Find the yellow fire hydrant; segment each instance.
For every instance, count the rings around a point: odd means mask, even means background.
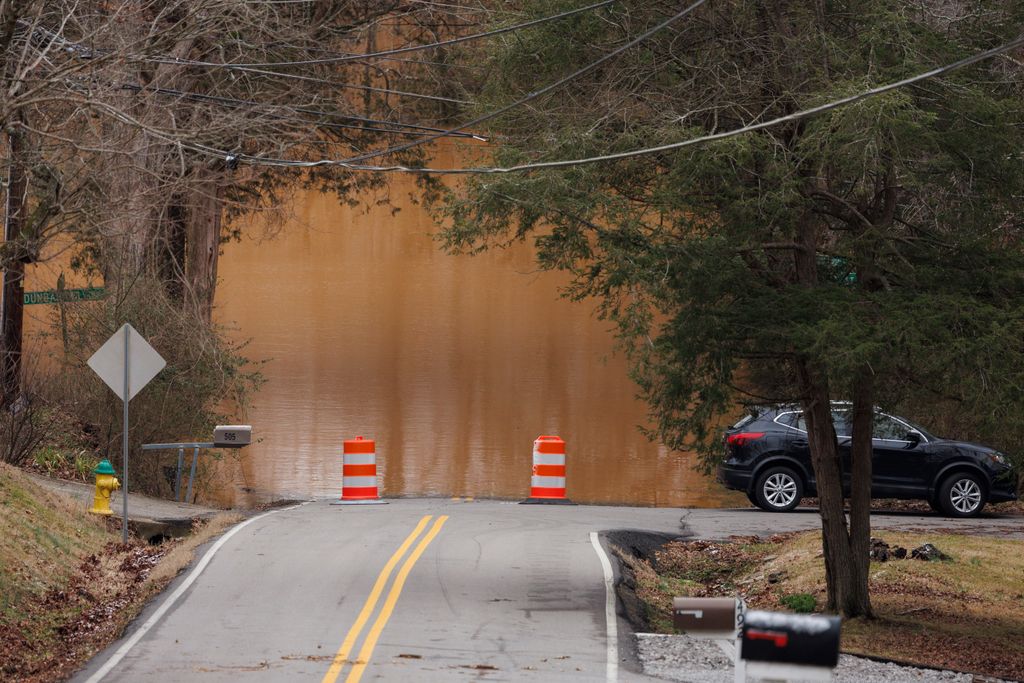
[[[111,464],[107,459],[103,459],[99,464],[94,471],[96,475],[94,505],[88,512],[101,515],[112,515],[113,513],[110,507],[110,498],[113,491],[120,488],[119,480],[114,476],[115,472]]]

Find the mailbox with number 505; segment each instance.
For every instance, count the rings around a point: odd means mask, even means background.
[[[238,448],[250,445],[251,441],[251,426],[247,425],[217,426],[214,432],[214,446],[218,448]]]

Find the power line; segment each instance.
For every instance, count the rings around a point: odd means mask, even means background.
[[[346,159],[344,161],[350,164],[398,152],[465,129],[495,118],[514,108],[540,97],[559,88],[569,82],[590,71],[634,46],[644,41],[656,33],[682,18],[703,4],[707,0],[698,0],[691,5],[609,53],[549,85],[507,105],[435,136],[427,136],[415,141]]]
[[[393,89],[349,83],[313,77],[231,65],[225,65],[226,69],[236,71],[300,81],[321,83],[337,88],[376,92],[385,94],[458,104],[474,104],[472,101]],[[61,44],[68,53],[76,54],[85,60],[114,54],[110,49],[95,49],[69,40],[54,31],[38,26],[33,26],[23,20],[17,20],[18,25],[38,33],[48,40]],[[136,58],[137,60],[152,63],[173,63],[157,58]]]
[[[366,124],[393,126],[410,130],[402,130],[374,128],[363,125],[345,124],[327,121],[318,122],[317,125],[331,128],[358,130],[366,132],[377,132],[417,138],[428,132],[443,133],[444,129],[436,127],[392,121],[386,121],[351,115],[281,105],[296,111],[326,118],[340,118],[357,121]],[[262,107],[275,106],[259,102],[150,86],[143,86],[135,84],[119,84],[121,89],[137,92],[151,92],[162,95],[227,106],[237,107],[241,106]],[[53,43],[58,43],[67,51],[87,59],[112,53],[108,51],[98,51],[67,39],[55,32],[41,27],[32,27],[19,19],[19,23],[24,28],[29,28]],[[424,97],[429,99],[459,101],[434,96],[403,93],[386,89],[325,81],[337,87],[348,87]],[[465,137],[485,141],[485,137],[470,133],[457,133],[451,137]],[[266,114],[276,120],[297,120],[278,114]],[[321,80],[308,77],[298,77],[307,80]],[[423,131],[419,133],[411,132],[414,130]],[[275,72],[264,72],[270,74]]]
[[[425,5],[429,7],[441,7],[454,9],[466,12],[475,12],[494,13],[497,11],[492,9],[483,7],[465,7],[449,3],[445,3],[428,0],[407,0],[414,4]]]
[[[149,58],[156,63],[208,67],[267,67],[298,66],[339,63],[371,59],[447,46],[516,31],[556,20],[565,18],[610,5],[618,0],[604,0],[598,3],[503,28],[428,44],[409,46],[371,53],[349,54],[320,59],[279,62],[249,63],[220,63],[168,58]]]
[[[355,171],[384,172],[399,172],[419,174],[497,174],[570,167],[660,153],[720,140],[790,122],[800,120],[932,78],[991,58],[1019,47],[1024,47],[1024,33],[1015,39],[999,46],[975,54],[944,66],[910,77],[781,117],[731,130],[658,146],[598,156],[556,161],[530,163],[507,167],[474,167],[452,168],[409,167],[400,165],[376,166],[356,164],[343,160],[302,161],[264,158],[246,155],[232,155],[249,164],[289,167],[337,166]],[[222,157],[229,153],[199,145],[189,147],[195,151]]]
[[[343,89],[352,89],[389,94],[406,97],[458,104],[475,104],[471,101],[399,90],[370,86],[347,83],[296,74],[292,74],[248,67],[228,67],[230,70],[295,80],[320,83]]]
[[[150,63],[173,64],[185,66],[196,66],[202,68],[219,68],[227,70],[234,70],[240,68],[230,63],[211,63],[199,61],[193,63],[186,60],[175,60],[171,58],[162,56],[150,57],[135,55],[134,60]],[[418,59],[414,59],[395,57],[379,57],[380,61],[389,61],[419,65],[435,66],[458,69],[471,70],[479,70],[481,66],[470,64],[461,64]],[[317,49],[316,52],[328,53],[339,57],[360,56],[353,53],[340,53],[333,51]],[[267,63],[267,66],[280,66],[289,64],[285,62]]]
[[[291,117],[271,112],[267,112],[262,115],[273,120],[307,125],[311,123],[324,128],[380,133],[408,137],[420,137],[426,133],[419,133],[409,130],[376,128],[366,125],[348,124],[326,121],[311,121],[295,117]],[[233,101],[229,98],[220,98],[208,95],[194,94],[171,90],[146,88],[125,84],[120,87],[126,90],[139,92],[146,90],[156,94],[169,96],[226,107],[237,108],[250,105],[258,105],[258,103],[251,103],[241,100]]]
[[[425,132],[443,132],[444,129],[416,124],[388,121],[348,114],[328,112],[309,108],[280,105],[293,111],[326,118],[344,119],[369,124],[392,126],[409,129],[409,131],[391,130],[326,122],[316,124],[376,132],[408,133],[413,130]],[[121,89],[142,93],[151,92],[157,94],[177,97],[194,101],[236,107],[271,107],[275,105],[260,102],[157,87],[134,84],[120,84]],[[485,137],[469,133],[456,133],[452,137],[463,137],[486,141]],[[275,118],[287,120],[291,117],[270,113]]]

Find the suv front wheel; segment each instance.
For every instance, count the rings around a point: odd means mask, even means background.
[[[764,510],[774,512],[785,512],[793,510],[799,503],[803,495],[803,485],[801,479],[791,468],[781,467],[771,467],[758,476],[753,493],[756,505]]]
[[[972,517],[978,515],[987,501],[984,484],[978,475],[968,472],[960,472],[952,475],[944,480],[938,490],[938,504],[946,515],[953,517]]]

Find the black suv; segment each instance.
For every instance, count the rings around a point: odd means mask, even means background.
[[[977,516],[986,503],[1016,500],[1016,477],[1005,457],[993,449],[978,444],[940,439],[908,421],[876,410],[874,420],[872,474],[872,497],[928,500],[934,510],[955,517]],[[725,433],[726,459],[719,468],[718,478],[727,488],[744,491],[753,504],[765,510],[781,512],[794,509],[803,496],[816,496],[816,491],[803,412],[796,406],[756,407]],[[843,467],[844,486],[848,491],[850,450],[850,403],[832,403],[832,411]]]

